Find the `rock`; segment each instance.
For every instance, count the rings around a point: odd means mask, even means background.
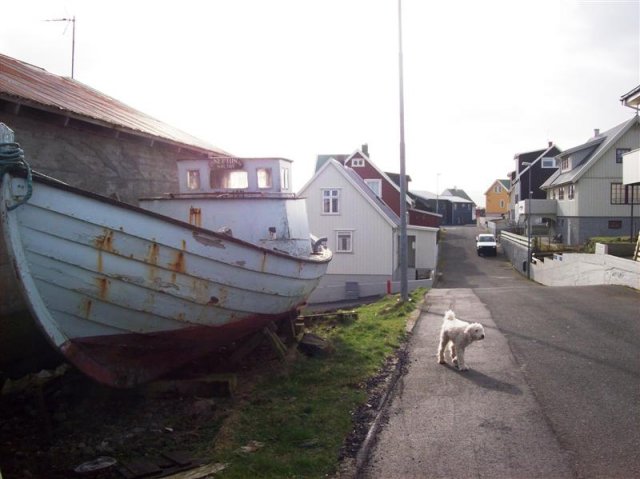
[[[330,342],[321,337],[311,333],[305,333],[298,344],[298,349],[308,356],[315,357],[329,357],[334,351],[334,349]]]

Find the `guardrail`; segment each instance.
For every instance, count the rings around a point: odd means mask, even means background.
[[[500,234],[500,239],[509,241],[518,245],[527,248],[529,244],[528,238],[527,237],[508,232],[502,231]],[[533,242],[534,238],[531,238]]]

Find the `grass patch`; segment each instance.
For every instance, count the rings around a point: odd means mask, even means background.
[[[309,358],[299,354],[291,361],[263,379],[228,420],[216,442],[214,460],[227,463],[228,467],[215,477],[228,478],[276,478],[281,477],[319,478],[336,471],[339,452],[344,440],[353,427],[351,413],[368,399],[365,387],[366,380],[375,375],[404,340],[406,319],[423,297],[426,289],[419,289],[412,293],[410,303],[398,303],[398,296],[389,296],[378,302],[358,308],[358,320],[318,324],[311,331],[330,340],[335,348],[334,354],[324,359]],[[241,452],[239,448],[257,440],[261,447],[250,453]]]

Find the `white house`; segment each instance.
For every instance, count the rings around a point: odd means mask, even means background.
[[[546,192],[547,199],[556,201],[556,220],[553,226],[555,233],[561,235],[564,243],[570,245],[582,244],[592,236],[625,236],[637,234],[638,219],[640,210],[640,185],[623,185],[623,155],[640,147],[640,120],[637,115],[630,119],[604,132],[595,129],[594,136],[585,143],[565,151],[555,157],[559,169],[540,187]]]
[[[310,304],[386,294],[389,280],[394,292],[398,290],[399,268],[399,250],[400,218],[367,184],[363,178],[350,167],[331,158],[324,162],[305,186],[299,191],[299,195],[306,198],[310,229],[317,234],[327,237],[327,245],[335,254],[322,281],[309,300]],[[438,228],[408,225],[407,229],[409,260],[408,278],[430,278],[436,267],[438,252],[437,240]],[[409,289],[431,285],[430,279],[410,280]]]

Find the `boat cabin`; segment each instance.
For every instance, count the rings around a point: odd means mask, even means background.
[[[293,193],[291,183],[291,160],[279,158],[249,158],[215,157],[208,159],[191,159],[178,161],[179,193],[160,197],[140,199],[140,206],[155,212],[193,225],[238,238],[266,248],[285,252],[293,255],[304,256],[313,253],[305,201]]]
[[[215,193],[237,193],[264,194],[292,193],[291,180],[291,160],[280,158],[254,158],[214,157],[207,160],[190,159],[178,161],[179,188],[180,194]]]

